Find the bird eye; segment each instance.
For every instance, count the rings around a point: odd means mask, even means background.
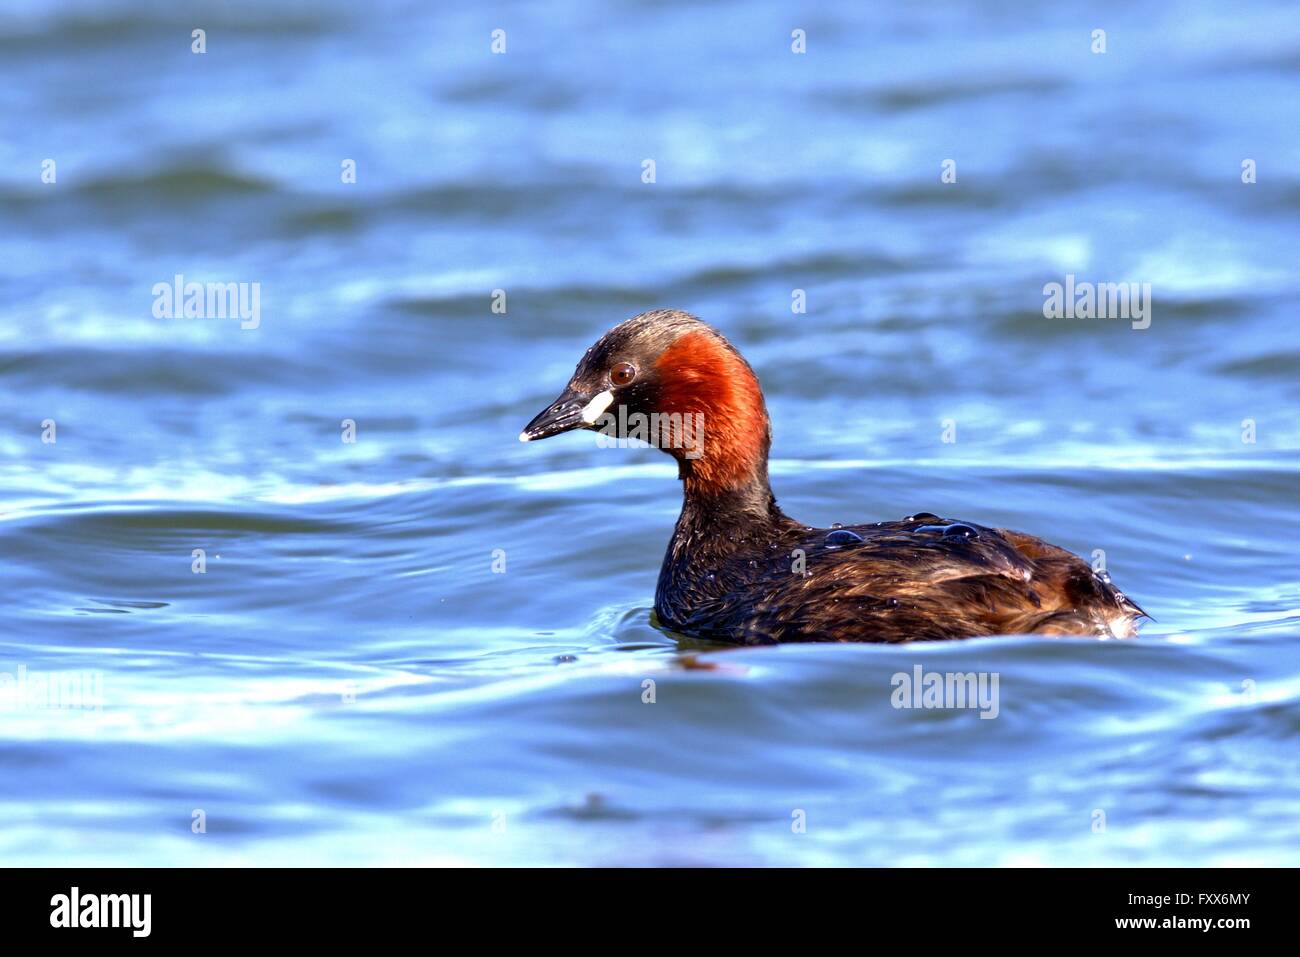
[[[636,368],[632,364],[625,362],[621,362],[614,366],[610,371],[610,380],[616,385],[627,385],[635,379],[637,372]]]

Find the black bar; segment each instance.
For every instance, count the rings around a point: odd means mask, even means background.
[[[681,922],[702,926],[699,934],[719,932],[730,944],[756,934],[760,943],[775,921],[798,933],[846,932],[865,945],[885,932],[921,933],[927,945],[947,940],[975,945],[1006,941],[1074,941],[1095,939],[1184,942],[1196,936],[1229,946],[1273,937],[1293,926],[1288,894],[1295,874],[1282,869],[987,870],[857,869],[791,870],[432,870],[410,869],[324,870],[272,869],[11,869],[1,873],[0,922],[8,946],[27,941],[49,943],[155,940],[172,944],[279,943],[332,947],[374,945],[385,939],[465,940],[459,947],[498,944],[503,935],[533,933],[536,947],[571,925],[585,933],[603,923],[634,938],[666,932]],[[70,905],[74,886],[85,918],[119,912],[119,927],[51,926],[71,911],[58,912],[60,895]],[[101,895],[139,895],[130,903],[118,896],[105,907]],[[144,895],[148,895],[148,937],[143,934]]]

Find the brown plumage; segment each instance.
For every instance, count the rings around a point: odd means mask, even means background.
[[[815,530],[791,519],[778,508],[767,479],[770,422],[756,376],[740,354],[717,331],[682,311],[662,310],[635,316],[606,333],[584,356],[565,391],[521,432],[523,442],[581,428],[650,439],[678,460],[685,501],[660,571],[655,603],[657,618],[667,627],[691,637],[742,644],[813,641],[895,642],[1025,633],[1130,637],[1144,612],[1078,556],[1023,533],[919,514],[897,521]],[[702,442],[681,424],[694,415],[703,422]]]

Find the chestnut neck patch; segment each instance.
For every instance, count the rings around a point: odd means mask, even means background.
[[[760,386],[748,364],[720,337],[706,330],[695,330],[682,335],[662,352],[654,364],[659,378],[658,407],[664,414],[703,415],[703,451],[696,458],[685,458],[679,450],[670,450],[681,463],[686,494],[711,495],[737,490],[758,482],[767,487],[767,457],[770,444],[770,426]]]

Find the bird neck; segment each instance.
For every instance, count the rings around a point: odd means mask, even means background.
[[[680,463],[679,476],[683,483],[683,504],[677,527],[678,533],[686,533],[696,539],[700,545],[717,545],[723,542],[743,543],[767,538],[791,522],[778,507],[769,482],[765,450],[754,470],[742,478],[727,485],[719,485],[711,481],[703,481],[692,475],[689,460]]]
[[[679,337],[655,362],[659,373],[658,407],[690,442],[670,441],[663,446],[678,461],[687,507],[703,512],[767,515],[774,506],[768,478],[768,457],[771,441],[770,421],[758,380],[749,365],[727,341],[712,331],[698,330]]]

